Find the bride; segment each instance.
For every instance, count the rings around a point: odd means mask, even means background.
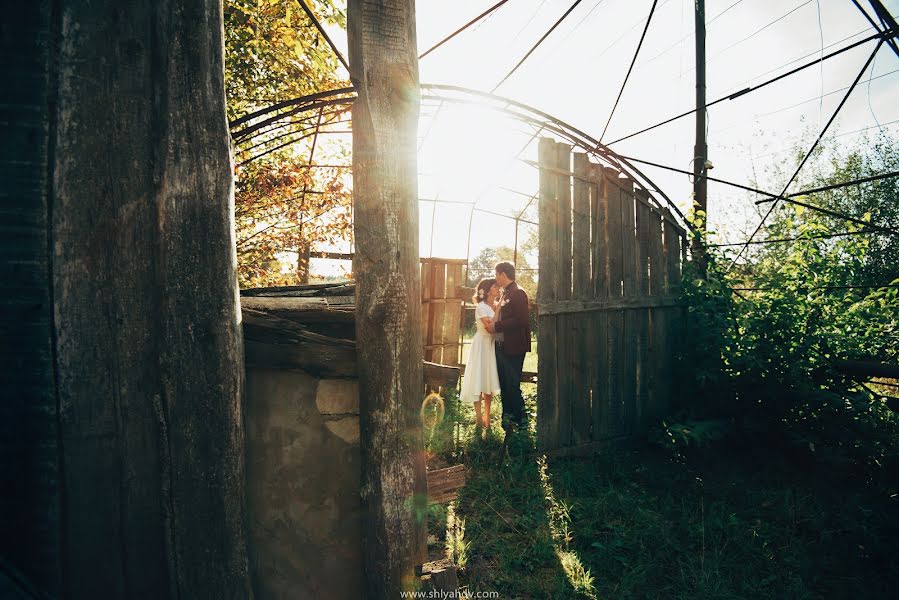
[[[472,300],[476,305],[475,316],[477,329],[472,341],[464,376],[460,396],[463,401],[473,403],[478,424],[488,428],[490,423],[490,405],[493,395],[500,391],[500,387],[494,350],[494,335],[487,330],[487,324],[494,319],[495,313],[493,307],[500,293],[500,289],[493,278],[485,278],[479,282]]]

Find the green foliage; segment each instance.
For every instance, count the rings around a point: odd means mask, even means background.
[[[345,242],[351,239],[350,198],[347,169],[312,169],[308,167],[313,137],[303,134],[316,123],[299,121],[266,130],[238,148],[235,192],[236,232],[240,283],[242,287],[300,284],[297,254],[315,245]],[[338,74],[338,60],[295,0],[226,0],[224,5],[225,25],[225,73],[229,120],[281,101],[348,85]],[[345,27],[345,14],[340,1],[319,0],[309,5],[324,24]],[[341,164],[348,163],[349,149],[331,144],[327,150],[319,139],[314,161]],[[298,142],[251,162],[244,161],[265,151],[265,141],[283,143],[293,138]],[[324,123],[341,118],[341,113],[324,116]]]
[[[224,0],[225,51],[225,80],[228,103],[228,118],[232,119],[280,101],[294,98],[319,91],[343,87],[348,83],[337,76],[339,61],[303,11],[297,0]],[[346,28],[346,17],[342,2],[331,0],[316,0],[308,4],[323,24],[331,24]]]
[[[859,358],[895,363],[899,357],[899,282],[896,263],[891,262],[897,235],[830,235],[858,230],[862,226],[798,206],[786,205],[773,212],[769,229],[770,238],[798,238],[794,242],[759,246],[748,261],[728,271],[731,257],[712,250],[706,278],[687,268],[682,289],[688,308],[684,338],[692,341],[681,356],[683,410],[695,419],[723,418],[768,437],[782,435],[812,451],[836,460],[868,465],[874,471],[899,459],[899,425],[882,400],[832,367],[833,358]],[[854,187],[808,198],[805,202],[892,227],[899,225],[895,182],[859,193]],[[895,143],[888,152],[882,146],[835,165],[833,171],[810,181],[808,187],[825,185],[868,173],[867,169],[884,166],[883,156],[897,158]],[[677,442],[677,432],[668,430]]]

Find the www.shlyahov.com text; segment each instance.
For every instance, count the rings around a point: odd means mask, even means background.
[[[490,592],[485,592],[465,590],[429,590],[427,591],[409,591],[401,592],[401,598],[418,599],[437,599],[441,600],[462,599],[495,599],[499,598],[499,592],[494,591]]]

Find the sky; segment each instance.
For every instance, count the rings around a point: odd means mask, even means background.
[[[610,122],[609,117],[653,4],[652,0],[582,0],[515,73],[496,86],[533,45],[571,6],[573,0],[509,0],[505,5],[419,61],[420,82],[456,85],[496,94],[535,107],[598,138],[609,121],[603,141],[622,154],[690,171],[696,123],[692,115],[624,141],[615,140],[695,107],[694,12],[691,0],[659,0],[632,73]],[[419,128],[419,197],[440,202],[420,202],[421,256],[473,257],[484,247],[514,244],[515,222],[503,216],[521,211],[537,188],[536,171],[515,157],[534,130],[497,112],[473,106],[440,107],[425,99]],[[771,176],[771,169],[795,163],[795,156],[814,140],[873,51],[876,42],[870,42],[764,88],[709,108],[707,124],[711,176],[779,193],[784,182]],[[707,102],[756,84],[873,34],[874,30],[850,0],[706,0]],[[845,149],[880,131],[894,137],[899,135],[899,58],[883,44],[824,138]],[[721,184],[709,183],[709,225],[721,241],[742,241],[759,221],[754,195]],[[417,37],[421,53],[492,5],[497,0],[417,0],[416,5]],[[687,176],[647,166],[640,168],[685,211],[690,203],[692,184]],[[536,160],[536,143],[522,151],[521,158]],[[899,12],[899,0],[887,0],[883,3],[894,16]],[[333,32],[336,44],[345,53],[345,32]],[[802,173],[788,191],[803,189]],[[524,223],[518,233],[521,241],[532,226]]]

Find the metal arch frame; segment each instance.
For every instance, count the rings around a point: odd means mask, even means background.
[[[539,126],[541,130],[551,132],[604,163],[618,170],[639,184],[649,195],[650,200],[663,210],[670,209],[684,229],[692,228],[681,211],[655,183],[630,161],[585,132],[549,114],[524,103],[490,93],[459,86],[436,84],[420,84],[421,99],[446,103],[473,104],[503,113],[522,122]],[[266,132],[260,130],[283,119],[331,105],[351,105],[356,97],[353,88],[342,88],[329,91],[321,92],[277,103],[234,120],[230,124],[232,138],[238,146]]]

